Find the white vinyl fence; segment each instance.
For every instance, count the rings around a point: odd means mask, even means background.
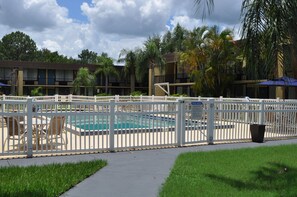
[[[101,97],[66,95],[61,95],[37,97],[10,97],[3,95],[0,100],[0,144],[0,158],[25,156],[29,157],[41,155],[67,154],[142,149],[217,143],[251,141],[250,130],[250,124],[266,124],[265,140],[272,140],[293,137],[297,137],[297,127],[296,122],[297,104],[295,100],[280,101],[279,99],[273,100],[226,98],[205,98],[199,97],[195,98],[157,97],[139,96],[141,97],[123,96]]]

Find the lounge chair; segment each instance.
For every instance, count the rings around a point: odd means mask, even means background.
[[[26,130],[24,125],[19,124],[19,122],[24,120],[24,117],[20,116],[15,116],[17,117],[10,116],[12,117],[4,117],[6,123],[7,129],[7,137],[3,145],[5,147],[6,142],[8,141],[8,147],[10,144],[10,140],[13,140],[13,144],[13,145],[17,145],[21,143],[20,142],[21,140],[23,145],[25,141],[25,136]],[[15,141],[17,141],[17,143],[14,142]]]
[[[45,130],[48,142],[51,145],[49,146],[54,146],[64,144],[66,149],[67,147],[67,134],[66,137],[66,141],[63,137],[63,134],[65,130],[65,116],[55,116],[51,118],[49,125]],[[61,139],[60,141],[57,139]]]

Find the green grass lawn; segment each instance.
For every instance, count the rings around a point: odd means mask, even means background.
[[[198,152],[181,154],[176,161],[170,175],[161,189],[159,196],[165,197],[176,197],[215,196],[292,196],[297,196],[297,145],[284,145],[286,146],[266,147],[234,150],[207,152]]]
[[[55,164],[41,166],[19,167],[4,167],[0,168],[0,196],[11,196],[15,197],[20,196],[31,196],[29,197],[38,196],[58,196],[65,192],[75,185],[96,172],[103,167],[107,165],[107,161],[97,160],[77,163]]]

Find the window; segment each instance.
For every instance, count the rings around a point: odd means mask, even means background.
[[[11,78],[12,69],[6,68],[0,68],[0,79],[3,80],[10,80]]]
[[[56,81],[73,81],[73,71],[71,70],[56,70]]]
[[[24,80],[33,81],[37,80],[37,69],[24,69],[23,73],[24,79]]]

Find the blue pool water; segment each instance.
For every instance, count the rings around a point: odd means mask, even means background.
[[[147,128],[164,127],[174,126],[175,124],[175,119],[159,117],[151,116],[122,116],[115,119],[114,129],[128,129]],[[96,116],[74,116],[68,121],[72,124],[76,126],[75,127],[82,129],[91,131],[92,130],[108,130],[109,128],[109,119],[108,117]]]
[[[86,130],[102,130],[109,129],[109,124],[100,124],[96,123],[98,124],[84,124],[76,125],[76,127]],[[114,128],[117,129],[123,129],[140,128],[147,128],[149,127],[145,125],[135,124],[136,123],[122,122],[124,123],[120,123],[114,124]]]

